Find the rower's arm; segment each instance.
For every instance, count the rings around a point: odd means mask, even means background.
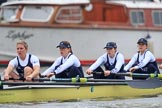
[[[33,78],[39,75],[40,70],[40,66],[39,65],[35,65],[33,68],[33,73],[29,76],[32,78]]]
[[[4,71],[4,79],[8,80],[9,78],[10,73],[14,70],[14,67],[13,66],[9,64],[5,70]]]

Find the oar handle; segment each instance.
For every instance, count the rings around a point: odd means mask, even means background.
[[[27,79],[23,78],[16,79],[12,78],[9,78],[9,80],[20,80],[25,81]]]
[[[18,79],[14,79],[14,78],[9,78],[9,80],[22,80],[22,81],[25,81],[26,79],[22,77]],[[41,75],[41,74],[39,75],[40,78],[44,78],[45,79],[45,77],[47,77],[47,75]],[[33,81],[38,81],[38,78],[32,78]],[[46,80],[47,82],[48,80]],[[47,78],[48,79],[48,78]]]
[[[39,77],[42,78],[47,77],[47,75],[43,75],[39,74]]]
[[[132,74],[128,72],[113,73],[112,72],[109,74],[112,74],[120,76],[131,76]],[[104,74],[104,72],[92,72],[92,74]]]
[[[104,74],[104,72],[92,72],[92,74]]]

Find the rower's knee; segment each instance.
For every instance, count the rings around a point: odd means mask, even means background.
[[[32,68],[27,66],[27,67],[24,68],[24,74],[28,75],[32,73],[33,71],[33,69]]]

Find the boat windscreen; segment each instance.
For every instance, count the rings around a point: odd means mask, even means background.
[[[28,21],[41,22],[45,22],[49,21],[49,20],[51,17],[54,11],[54,8],[51,6],[25,6],[23,9],[21,17],[22,22],[23,21]]]

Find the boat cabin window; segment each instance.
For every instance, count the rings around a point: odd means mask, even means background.
[[[18,21],[18,19],[16,19],[16,17],[19,7],[17,6],[12,6],[8,7],[5,7],[1,8],[1,20],[9,22],[16,21]]]
[[[50,6],[25,6],[22,12],[21,19],[21,20],[26,21],[42,22],[46,22],[49,21],[49,20],[51,17],[54,11],[54,8]]]
[[[152,15],[153,19],[153,24],[157,26],[162,26],[162,11],[155,10],[157,11],[153,11]]]
[[[57,23],[81,23],[83,21],[82,10],[80,6],[66,6],[62,7],[59,9],[57,14],[55,20]]]
[[[144,25],[144,12],[141,10],[133,10],[131,11],[130,12],[130,17],[132,25]]]

